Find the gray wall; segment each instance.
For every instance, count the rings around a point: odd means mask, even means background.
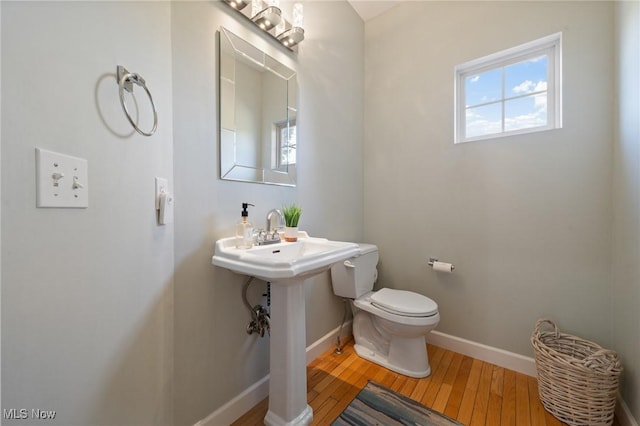
[[[116,424],[194,424],[268,373],[268,340],[244,334],[249,317],[241,302],[242,277],[215,268],[210,264],[215,239],[232,235],[243,201],[253,202],[252,220],[261,227],[269,209],[295,200],[304,207],[301,227],[314,235],[346,240],[362,239],[363,24],[346,2],[306,4],[306,39],[297,56],[286,53],[235,16],[227,7],[215,2],[140,3],[48,2],[2,2],[2,121],[9,124],[2,127],[2,372],[3,408],[39,408],[57,410],[56,423],[67,425]],[[223,24],[299,71],[299,187],[290,188],[220,181],[217,176],[215,32]],[[90,206],[87,210],[35,209],[34,146],[89,159]],[[160,122],[156,135],[146,139],[132,132],[119,106],[114,72],[119,63],[145,76],[158,107]],[[331,293],[328,274],[317,276],[308,287],[308,342],[312,343],[340,324],[342,305]],[[156,227],[154,205],[154,176],[169,177],[177,198],[175,226]],[[251,291],[252,302],[258,302],[265,286],[262,282]],[[140,97],[141,117],[146,98]],[[333,19],[337,28],[324,24]]]
[[[300,46],[298,56],[287,54],[259,36],[224,5],[208,2],[177,2],[172,5],[175,187],[177,196],[175,251],[175,417],[177,426],[191,424],[205,417],[267,374],[269,365],[268,340],[246,335],[244,330],[250,318],[241,301],[241,288],[246,278],[210,265],[214,240],[234,235],[234,225],[240,218],[241,202],[250,202],[256,205],[249,213],[254,226],[264,227],[266,214],[270,209],[292,201],[300,203],[304,209],[300,227],[315,236],[358,241],[362,236],[362,176],[363,24],[346,2],[305,2],[305,40]],[[219,26],[224,26],[298,71],[299,94],[298,137],[298,187],[290,188],[218,180],[217,175],[216,81],[215,38]],[[332,294],[327,274],[322,274],[307,287],[307,342],[312,343],[340,324],[342,303]],[[250,293],[251,303],[259,302],[265,285],[258,282]]]
[[[124,424],[136,425],[171,424],[173,411],[172,375],[173,363],[173,226],[156,227],[154,200],[154,176],[173,176],[172,143],[171,12],[169,3],[73,2],[3,2],[2,6],[2,359],[2,408],[57,410],[56,419],[48,424],[71,425]],[[35,146],[88,159],[89,171],[89,209],[35,209]],[[118,63],[145,77],[159,111],[158,133],[148,139],[133,132],[120,107],[115,72]],[[143,94],[138,99],[141,117],[147,101]],[[5,424],[24,424],[23,419]]]
[[[440,331],[525,355],[533,355],[529,338],[535,319],[546,315],[556,320],[562,330],[588,338],[619,351],[624,362],[621,393],[636,418],[640,417],[640,377],[637,362],[640,357],[640,338],[638,334],[640,295],[640,181],[638,57],[639,6],[637,2],[552,2],[536,3],[406,2],[365,25],[365,238],[379,245],[381,251],[380,282],[386,286],[409,289],[428,295],[439,303],[441,315]],[[559,130],[459,145],[453,145],[453,71],[454,65],[559,31],[563,33],[564,127]],[[454,275],[435,275],[425,263],[431,254],[457,265]]]
[[[613,270],[613,344],[622,357],[625,369],[622,378],[621,388],[624,398],[636,419],[640,419],[640,345],[640,334],[637,329],[640,322],[640,260],[640,81],[640,2],[618,2],[616,10],[617,92],[617,109],[616,138],[614,148],[614,221]]]
[[[613,3],[509,2],[405,2],[365,26],[365,238],[380,247],[382,285],[413,290],[435,299],[441,312],[440,332],[526,355],[533,355],[529,339],[536,318],[550,315],[563,329],[611,346],[610,255],[612,211],[611,192],[613,120],[611,94],[614,88],[613,45]],[[564,128],[557,130],[457,145],[453,144],[453,71],[455,65],[560,31],[563,35]],[[452,276],[434,273],[426,264],[430,254],[457,266]]]
[[[640,217],[640,154],[638,150],[638,3],[457,3],[408,2],[364,25],[345,2],[305,2],[306,38],[297,56],[284,53],[217,2],[127,3],[2,2],[1,7],[1,158],[2,408],[34,407],[59,410],[56,423],[63,425],[124,424],[195,424],[268,373],[268,341],[243,333],[249,318],[239,295],[244,278],[210,266],[214,240],[231,235],[243,201],[256,203],[250,218],[261,227],[267,210],[295,200],[304,206],[301,227],[314,235],[379,244],[383,285],[417,291],[436,299],[442,312],[440,331],[531,356],[528,339],[535,318],[550,314],[564,329],[617,349],[625,360],[622,394],[636,417],[640,417],[638,359]],[[298,188],[290,188],[221,181],[217,179],[215,33],[222,24],[299,71],[300,96]],[[564,36],[564,129],[458,146],[453,145],[452,69],[455,64],[560,30]],[[90,207],[86,210],[35,209],[34,146],[89,159]],[[142,74],[149,83],[161,116],[158,133],[150,139],[133,134],[118,105],[114,71],[118,63]],[[312,343],[339,324],[343,305],[332,295],[327,274],[316,277],[307,288],[307,342]],[[176,200],[176,225],[156,227],[153,206],[153,177],[172,178]],[[456,264],[456,274],[434,275],[425,262],[431,254]],[[251,291],[251,301],[259,301],[265,285],[259,282]],[[612,113],[617,80],[619,114]]]

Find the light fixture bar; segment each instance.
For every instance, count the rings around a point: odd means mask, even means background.
[[[302,3],[295,3],[293,6],[293,22],[289,22],[283,17],[282,10],[278,7],[279,1],[275,0],[268,1],[258,0],[224,0],[225,4],[234,9],[247,19],[251,21],[258,27],[285,47],[290,50],[297,51],[294,47],[304,40],[304,36],[305,32],[302,26],[303,18],[303,8]],[[251,3],[251,8],[245,7]]]

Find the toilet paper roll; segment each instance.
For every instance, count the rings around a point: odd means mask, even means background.
[[[454,268],[452,264],[443,262],[435,261],[433,263],[433,270],[439,272],[451,273]]]

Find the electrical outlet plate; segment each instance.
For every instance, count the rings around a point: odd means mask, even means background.
[[[36,204],[38,208],[88,208],[88,165],[87,160],[38,148],[36,148]]]

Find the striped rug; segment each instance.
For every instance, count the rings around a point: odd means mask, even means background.
[[[367,385],[363,388],[349,405],[332,424],[332,426],[342,426],[346,425],[357,426],[387,426],[406,425],[429,426],[463,426],[462,424],[402,395],[370,380]]]

